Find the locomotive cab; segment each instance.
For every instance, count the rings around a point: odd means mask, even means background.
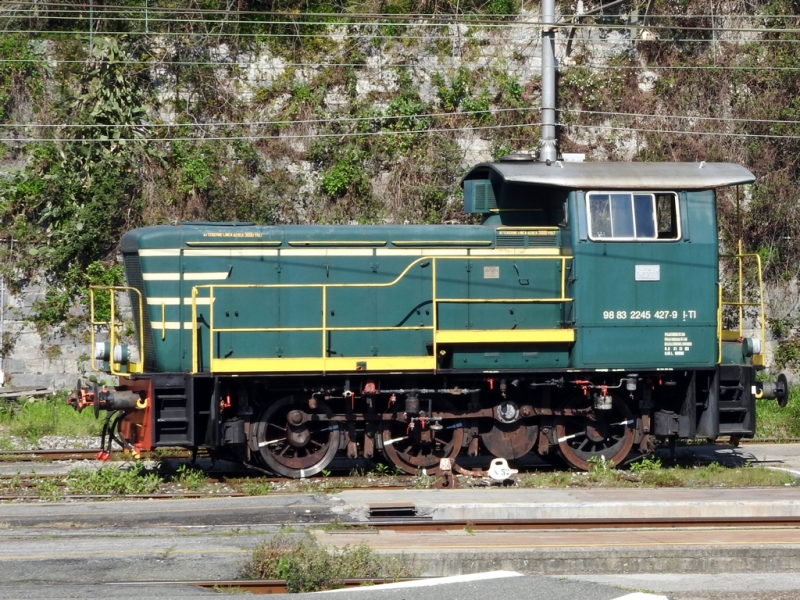
[[[753,301],[744,300],[745,282],[733,282],[732,289],[739,291],[737,301],[723,301],[716,224],[715,188],[753,182],[753,175],[735,164],[553,163],[526,162],[518,159],[476,167],[464,178],[465,206],[486,215],[485,224],[502,222],[505,210],[512,209],[518,216],[526,197],[559,205],[560,195],[566,196],[565,222],[559,226],[563,238],[562,252],[571,254],[570,272],[566,294],[572,299],[565,326],[574,327],[576,343],[570,348],[570,370],[580,374],[586,396],[600,398],[593,406],[610,412],[605,420],[622,424],[633,414],[642,425],[629,442],[637,442],[644,452],[652,438],[752,437],[755,427],[755,399],[764,397],[764,386],[755,382],[755,372],[763,363],[761,352],[764,336],[763,304],[759,293]],[[612,457],[616,460],[626,453],[625,434],[593,444],[590,425],[574,421],[559,439],[560,450],[570,463],[583,466],[605,445],[620,451]],[[768,394],[785,404],[787,389],[784,378],[767,385]],[[491,185],[494,204],[474,202],[475,190]],[[729,258],[739,262],[758,257],[737,253]],[[580,399],[567,400],[569,407],[591,404]],[[504,204],[504,199],[514,197],[522,205]],[[723,327],[726,315],[731,332]]]

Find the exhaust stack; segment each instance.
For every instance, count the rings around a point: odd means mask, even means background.
[[[540,162],[553,162],[557,160],[556,119],[556,77],[555,46],[555,0],[542,0],[541,6],[542,20],[542,89],[541,93],[542,101],[542,120],[539,159]]]

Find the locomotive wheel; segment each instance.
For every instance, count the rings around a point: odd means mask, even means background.
[[[617,465],[624,461],[632,448],[635,435],[635,419],[630,409],[624,401],[613,396],[611,410],[595,410],[584,416],[559,417],[556,427],[556,433],[560,455],[571,466],[577,469],[588,471],[591,467],[590,459],[602,458]],[[585,407],[587,399],[581,395],[570,400],[562,407],[575,409]]]
[[[325,402],[318,400],[316,409],[311,413],[305,413],[306,404],[295,401],[294,397],[288,396],[270,405],[263,411],[254,425],[254,434],[257,441],[259,456],[268,468],[276,474],[292,478],[304,478],[317,474],[329,465],[338,450],[340,441],[340,428],[339,423],[329,420],[334,414]],[[328,415],[323,420],[319,415]]]
[[[432,430],[427,427],[421,427],[417,421],[414,428],[409,429],[406,420],[401,416],[405,413],[400,412],[389,413],[391,419],[382,421],[381,430],[381,438],[384,454],[387,460],[409,474],[416,474],[420,469],[424,469],[428,475],[438,475],[440,459],[445,458],[455,459],[461,449],[463,438],[463,426],[460,420],[443,421],[441,430]],[[442,400],[433,400],[433,412],[452,412],[455,408],[449,402]]]
[[[494,422],[491,429],[487,432],[481,434],[481,440],[491,454],[497,457],[512,460],[526,455],[533,447],[538,437],[539,428],[535,425],[527,426],[519,422],[506,424],[498,422]]]

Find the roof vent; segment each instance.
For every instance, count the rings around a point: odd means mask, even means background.
[[[504,155],[500,158],[500,162],[530,162],[534,161],[534,157],[529,154],[520,152],[515,152]]]

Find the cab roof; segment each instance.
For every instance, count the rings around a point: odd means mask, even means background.
[[[756,178],[750,171],[739,165],[731,163],[715,163],[593,162],[568,162],[556,161],[550,164],[531,160],[516,160],[477,164],[463,178],[461,184],[466,180],[479,179],[503,180],[503,182],[580,189],[617,189],[690,190],[709,189],[753,182]]]

